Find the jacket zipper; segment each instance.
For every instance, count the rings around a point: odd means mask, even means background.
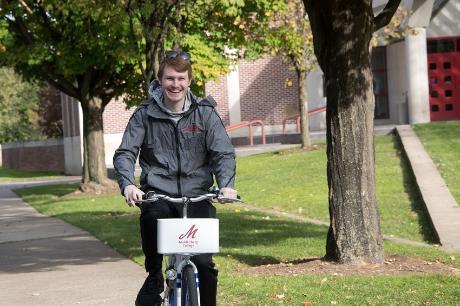
[[[180,150],[179,131],[178,127],[179,125],[179,121],[184,117],[180,118],[174,126],[175,130],[176,142],[176,154],[178,163],[177,182],[177,187],[179,196],[182,197],[181,184],[180,180],[181,178],[181,161]]]
[[[185,114],[175,123],[173,121],[169,121],[172,123],[175,130],[176,144],[176,155],[178,163],[178,171],[176,176],[178,193],[179,196],[182,197],[181,184],[181,161],[180,150],[179,129],[179,123],[184,117],[189,115],[189,114],[195,110],[196,109],[192,109],[193,105],[194,104],[192,104],[188,112]]]

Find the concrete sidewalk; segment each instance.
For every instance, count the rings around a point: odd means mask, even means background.
[[[144,269],[116,252],[86,232],[55,218],[44,216],[23,201],[10,190],[14,187],[29,186],[25,183],[0,184],[0,306],[19,305],[112,305],[133,305],[136,295],[146,276]],[[34,181],[31,185],[56,183],[60,181]],[[76,179],[66,180],[71,182]]]
[[[436,233],[444,250],[451,251],[460,252],[460,208],[448,188],[444,180],[439,173],[435,165],[417,136],[409,125],[397,126],[396,130],[400,138],[409,161],[422,197]]]

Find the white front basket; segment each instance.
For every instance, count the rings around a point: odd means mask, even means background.
[[[158,219],[157,233],[158,243],[158,253],[163,254],[184,254],[215,253],[219,252],[219,219],[203,218],[190,218],[186,219],[182,218],[174,218],[172,219]]]

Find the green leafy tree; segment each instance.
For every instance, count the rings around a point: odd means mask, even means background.
[[[107,174],[104,156],[102,113],[111,99],[120,95],[127,90],[129,80],[133,70],[127,36],[128,26],[124,19],[123,1],[97,1],[83,0],[79,1],[63,0],[31,1],[22,0],[18,1],[1,0],[0,18],[2,29],[0,33],[0,63],[10,65],[27,78],[32,78],[44,81],[79,101],[83,111],[83,133],[84,161],[82,183],[82,189],[113,184],[107,178]]]
[[[38,99],[37,92],[38,88],[36,84],[24,81],[20,76],[15,73],[13,69],[5,67],[0,67],[0,143],[33,140],[39,138],[40,134],[37,130],[37,117]]]
[[[374,118],[374,96],[373,98],[370,46],[373,33],[388,24],[399,6],[400,0],[390,0],[382,12],[374,16],[371,0],[358,0],[354,1],[338,0],[317,1],[313,0],[303,0],[308,14],[313,35],[315,53],[326,80],[327,104],[326,122],[327,126],[327,171],[329,190],[329,201],[330,223],[326,246],[326,258],[340,262],[383,262],[383,245],[375,193],[375,169],[373,136]]]
[[[279,55],[288,60],[289,64],[295,69],[298,79],[298,89],[299,99],[298,103],[300,112],[301,124],[301,132],[302,148],[308,148],[311,144],[309,133],[307,86],[306,80],[308,73],[314,69],[316,64],[316,59],[314,53],[312,35],[309,23],[307,19],[303,4],[300,0],[287,0],[285,9],[277,11],[266,34],[266,43],[270,52]]]
[[[172,1],[165,0],[148,3],[138,0],[133,0],[128,2],[129,21],[131,33],[131,45],[137,55],[136,59],[137,67],[137,82],[143,84],[141,90],[126,98],[129,105],[135,104],[145,97],[145,91],[150,83],[155,77],[165,49],[183,50],[189,52],[192,57],[194,73],[194,90],[203,93],[203,87],[206,82],[228,72],[230,64],[236,59],[227,52],[231,49],[245,50],[238,53],[237,58],[245,56],[252,58],[264,52],[260,43],[261,28],[267,27],[274,12],[284,5],[282,0],[256,0],[252,1],[232,0],[218,0]]]
[[[228,59],[225,55],[225,47],[244,47],[254,53],[258,44],[252,44],[253,28],[265,25],[272,11],[277,9],[278,0],[257,0],[253,1],[231,0],[197,0],[193,2],[176,0],[167,0],[150,2],[134,0],[123,1],[61,0],[34,1],[30,0],[10,1],[0,0],[0,64],[10,65],[26,77],[45,81],[55,88],[78,100],[81,104],[83,112],[83,139],[84,159],[82,189],[112,184],[107,178],[103,140],[103,130],[102,113],[111,99],[121,95],[133,105],[146,98],[146,89],[156,73],[165,48],[182,48],[192,54],[195,72],[196,86],[202,86],[207,79],[217,76],[228,69]]]

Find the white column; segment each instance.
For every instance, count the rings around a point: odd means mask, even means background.
[[[239,76],[239,72],[238,67],[236,64],[235,67],[231,67],[231,70],[227,76],[227,88],[228,96],[229,118],[230,124],[235,124],[241,122],[241,108],[240,99]]]
[[[407,66],[408,97],[408,101],[409,123],[423,123],[430,122],[429,99],[428,69],[427,64],[426,28],[418,27],[413,29],[414,33],[407,36],[405,40],[405,55]]]
[[[75,100],[76,103],[77,101],[78,113],[78,120],[80,147],[80,163],[81,167],[83,167],[84,157],[84,134],[83,129],[84,125],[83,112],[81,104],[79,101]]]
[[[61,92],[60,96],[61,100],[64,136],[63,134],[64,149],[65,173],[71,175],[82,175],[83,155],[83,149],[82,112],[80,103],[74,99]],[[76,130],[77,127],[79,130],[79,134]]]

